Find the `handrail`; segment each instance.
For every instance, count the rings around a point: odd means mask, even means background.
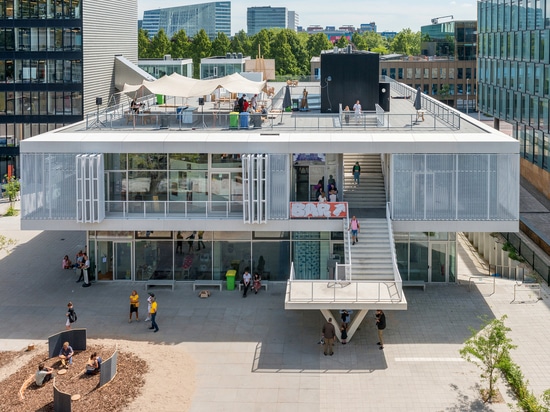
[[[120,217],[127,218],[147,218],[148,215],[155,219],[159,219],[159,214],[168,219],[170,216],[179,217],[183,216],[188,217],[210,217],[232,219],[237,219],[242,218],[243,201],[190,201],[146,200],[132,200],[130,201],[105,201],[105,219]]]
[[[347,248],[346,264],[350,265],[348,268],[349,272],[346,275],[346,280],[352,280],[352,267],[351,244],[351,233],[349,229],[350,222],[349,221],[349,209],[346,217],[343,221],[344,229],[343,231],[345,239],[345,251]],[[349,207],[349,202],[348,205]]]
[[[390,217],[390,204],[389,201],[386,205],[386,219],[388,227],[388,234],[390,251],[395,281],[398,286],[399,295],[402,291],[402,280],[397,263],[395,247],[395,243],[393,235],[392,223]]]
[[[481,280],[485,280],[488,278],[485,276],[470,276],[468,280],[468,291],[471,292],[471,286],[473,282],[471,281],[476,279]],[[495,277],[492,277],[493,290],[491,294],[491,295],[495,293],[496,291],[496,284]],[[487,284],[487,282],[483,282],[486,284]]]
[[[538,296],[537,301],[542,299],[541,292],[542,289],[540,284],[536,283],[520,283],[516,282],[514,285],[514,298],[512,302],[516,302],[516,290],[519,286],[528,290],[534,290],[538,291]]]

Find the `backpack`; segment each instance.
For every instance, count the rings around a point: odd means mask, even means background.
[[[77,321],[77,315],[75,311],[71,311],[69,314],[69,319],[70,323],[73,323]]]

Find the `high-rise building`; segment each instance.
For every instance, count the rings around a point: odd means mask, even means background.
[[[123,54],[130,60],[137,61],[137,6],[135,1],[79,0],[1,0],[0,6],[0,97],[0,174],[19,175],[18,167],[19,141],[84,119],[84,113],[93,111],[96,106],[96,98],[101,98],[102,105],[106,105],[114,91],[112,77],[116,54]],[[125,19],[120,18],[120,10],[124,10]]]
[[[195,36],[203,28],[210,39],[214,39],[220,31],[230,38],[231,34],[231,1],[220,1],[218,2],[213,2],[144,11],[142,28],[148,32],[149,37],[155,36],[161,28],[164,30],[169,38],[182,29],[191,37]]]
[[[513,136],[520,142],[521,175],[548,198],[550,198],[550,124],[549,120],[550,78],[550,63],[548,18],[550,13],[544,2],[515,3],[510,1],[498,2],[480,0],[478,4],[479,74],[479,105],[481,111],[495,117],[495,127],[499,128],[500,119],[513,125]]]
[[[294,11],[289,11],[284,7],[277,7],[266,6],[262,7],[249,7],[247,10],[247,35],[254,35],[263,29],[278,28],[289,28],[295,31],[298,24],[298,16]]]

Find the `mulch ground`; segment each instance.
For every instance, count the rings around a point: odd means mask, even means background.
[[[66,374],[56,375],[61,363],[56,358],[48,359],[48,353],[44,351],[38,353],[24,366],[0,383],[0,411],[35,411],[46,412],[53,411],[53,379],[41,387],[37,387],[33,381],[24,392],[24,399],[21,399],[19,392],[26,379],[34,375],[40,362],[55,369],[54,373],[56,385],[62,392],[81,395],[81,399],[72,403],[72,411],[106,411],[110,412],[119,411],[138,396],[144,384],[144,376],[148,370],[146,362],[132,353],[119,350],[117,362],[117,373],[111,382],[98,389],[100,375],[90,376],[84,374],[85,365],[89,358],[91,353],[96,352],[104,359],[109,358],[114,352],[115,348],[98,345],[90,345],[86,351],[76,352],[73,358],[73,365],[68,369]],[[15,352],[0,352],[0,366],[8,364],[19,353]]]
[[[10,363],[13,359],[17,357],[21,354],[20,352],[12,351],[7,351],[5,352],[0,352],[0,368]]]

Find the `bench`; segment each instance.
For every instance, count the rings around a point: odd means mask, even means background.
[[[197,287],[219,287],[220,292],[222,290],[223,282],[220,280],[195,280],[193,284],[193,291],[195,291]]]
[[[426,282],[425,281],[417,280],[411,280],[407,281],[402,281],[403,287],[420,287],[425,291],[426,286]]]
[[[261,282],[261,286],[260,288],[264,287],[263,288],[267,291],[268,287],[268,281],[263,281]],[[238,285],[239,291],[241,291],[244,286],[244,285],[239,282]],[[252,283],[250,287],[252,290]]]
[[[146,281],[145,288],[147,291],[149,287],[154,286],[170,286],[173,291],[175,287],[175,280],[171,279],[150,279]]]

